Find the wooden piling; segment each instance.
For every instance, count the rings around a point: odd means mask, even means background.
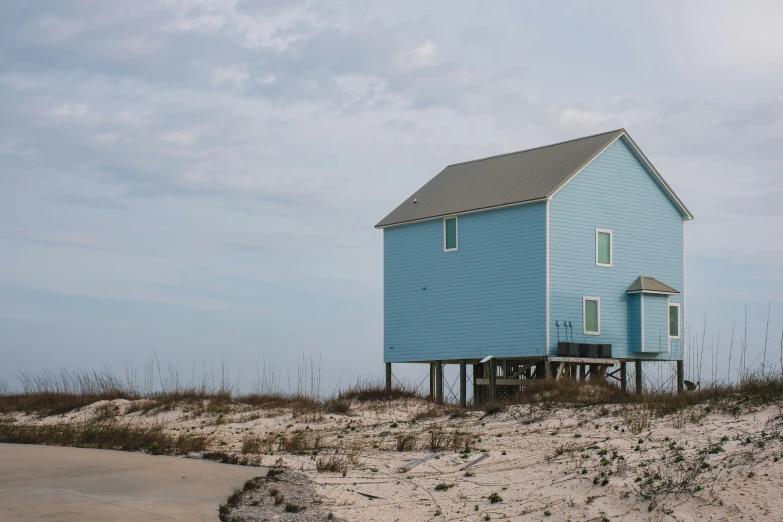
[[[460,394],[460,406],[464,408],[466,405],[466,399],[467,395],[466,391],[467,383],[467,377],[466,373],[467,361],[463,359],[460,362],[460,374],[459,378]]]
[[[623,393],[627,392],[627,363],[623,361],[620,364],[620,374],[621,390]]]
[[[677,383],[677,390],[678,394],[684,393],[684,361],[680,360],[676,361]]]
[[[386,373],[386,393],[390,395],[392,388],[392,364],[391,362],[387,362],[386,364],[385,362],[386,369],[385,367]]]
[[[496,389],[497,367],[497,362],[494,358],[489,361],[489,371],[488,400],[490,403],[496,401]]]
[[[477,380],[481,374],[483,377],[483,365],[479,364],[473,364],[472,386],[473,394],[473,398],[474,404],[479,404],[485,401],[481,391],[477,388]]]
[[[636,373],[635,377],[636,389],[635,391],[637,395],[642,395],[643,381],[642,364],[642,360],[638,359],[635,362],[635,373]]]
[[[439,405],[443,403],[443,361],[436,361],[435,365],[436,365],[435,377],[436,383],[436,401]]]

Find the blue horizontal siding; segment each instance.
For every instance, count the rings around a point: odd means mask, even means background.
[[[682,292],[684,284],[683,245],[683,216],[633,154],[623,139],[618,139],[561,189],[550,201],[550,348],[554,354],[558,340],[564,340],[563,329],[555,327],[555,321],[573,321],[573,339],[578,342],[611,343],[614,357],[629,358],[641,357],[663,360],[683,359],[682,341],[672,341],[670,353],[639,353],[634,344],[640,334],[633,324],[640,319],[632,297],[625,292],[638,276],[645,275],[654,277]],[[582,332],[582,296],[596,296],[601,298],[601,335],[585,337]],[[595,228],[613,230],[613,267],[595,267]],[[682,302],[682,294],[671,296],[671,302]],[[666,321],[665,311],[661,320]]]
[[[669,351],[668,324],[668,306],[669,300],[667,295],[648,294],[643,296],[644,302],[644,344],[643,351],[653,353],[664,353]]]
[[[628,329],[628,353],[642,352],[642,341],[641,328],[642,324],[641,305],[641,294],[633,294],[628,297],[628,321],[627,325]]]
[[[443,252],[443,220],[435,220],[384,229],[384,361],[403,362],[481,358],[490,354],[499,357],[538,355],[545,351],[545,310],[546,268],[545,264],[546,220],[545,204],[538,203],[459,216],[458,224],[458,251]]]

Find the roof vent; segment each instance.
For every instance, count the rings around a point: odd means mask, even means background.
[[[417,199],[415,198],[414,197],[413,204],[416,204],[417,203]]]

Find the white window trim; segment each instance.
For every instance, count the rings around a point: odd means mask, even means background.
[[[670,319],[670,312],[669,308],[674,307],[678,308],[677,309],[678,331],[678,335],[676,336],[669,335],[669,339],[681,339],[681,329],[682,331],[681,322],[681,312],[680,303],[669,303],[667,309],[667,330],[669,329],[668,327]]]
[[[598,267],[612,267],[614,259],[613,248],[614,241],[613,240],[613,231],[606,229],[596,229],[595,234],[595,265]],[[610,238],[610,263],[607,264],[599,262],[599,240],[598,242],[599,233],[608,233]]]
[[[600,298],[596,297],[584,296],[583,299],[583,335],[589,335],[596,336],[600,335],[601,325],[601,311]],[[588,332],[586,329],[586,300],[593,300],[598,302],[597,311],[597,328],[598,328],[597,332]]]
[[[457,251],[459,243],[459,230],[458,216],[449,216],[443,218],[443,251],[448,252]],[[447,235],[446,230],[446,224],[449,219],[455,219],[455,234],[456,244],[455,248],[448,249],[446,246]]]

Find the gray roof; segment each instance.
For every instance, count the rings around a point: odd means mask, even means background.
[[[623,129],[608,132],[541,147],[450,165],[443,170],[412,195],[375,226],[380,228],[450,215],[542,200],[550,197],[612,142],[621,136],[625,136],[648,165],[664,189],[687,218],[692,219],[691,215]]]
[[[627,290],[628,293],[637,293],[650,292],[672,294],[679,294],[679,291],[652,277],[648,276],[639,276]]]

